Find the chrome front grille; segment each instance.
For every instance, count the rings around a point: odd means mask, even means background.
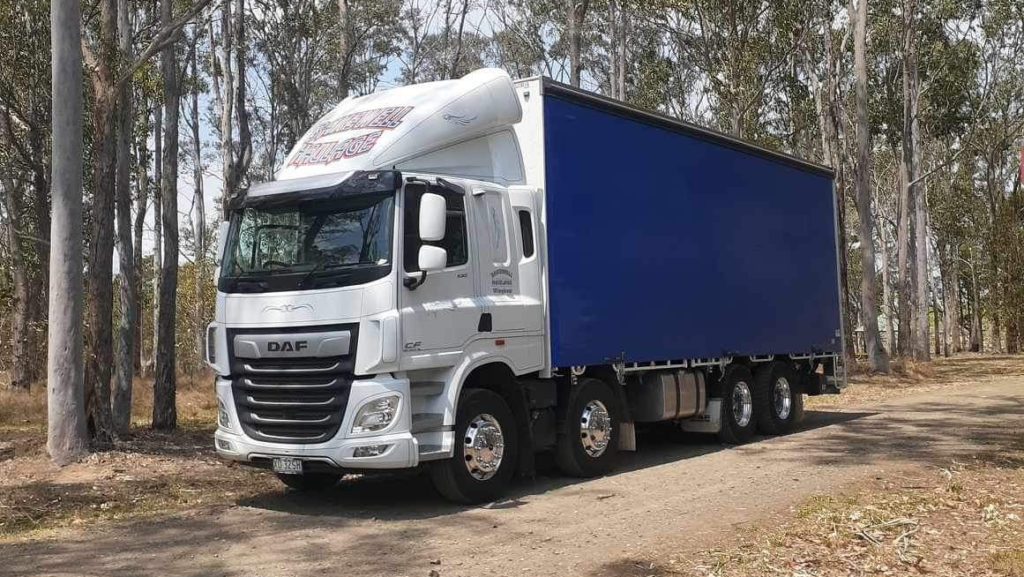
[[[234,402],[244,434],[256,440],[292,444],[308,444],[325,442],[335,437],[343,420],[353,377],[354,363],[358,334],[358,324],[291,327],[268,327],[256,329],[228,328],[228,336]]]
[[[274,442],[306,444],[323,442],[335,437],[343,419],[351,382],[340,375],[325,377],[298,376],[294,377],[276,377],[248,376],[238,378],[233,381],[233,394],[238,416],[245,433],[253,439]]]

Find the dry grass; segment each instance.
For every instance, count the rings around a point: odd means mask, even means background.
[[[948,358],[936,358],[932,363],[916,363],[911,360],[897,360],[892,363],[890,374],[872,374],[862,365],[849,367],[849,387],[840,395],[830,395],[808,398],[808,408],[816,408],[872,404],[917,393],[976,385],[993,379],[1017,376],[1024,376],[1024,356],[977,354],[963,354]]]
[[[1024,468],[1002,468],[977,462],[970,465],[955,463],[943,470],[915,470],[876,482],[851,495],[812,497],[796,508],[792,519],[773,527],[754,527],[742,532],[734,547],[706,551],[696,556],[671,558],[655,575],[682,575],[690,577],[817,577],[911,575],[1009,577],[1024,577]]]
[[[35,387],[28,393],[0,390],[0,440],[14,447],[14,455],[0,455],[0,541],[33,536],[61,527],[228,505],[268,490],[281,490],[275,479],[262,472],[225,463],[216,457],[212,443],[217,408],[210,374],[191,376],[179,374],[177,401],[179,429],[172,433],[158,433],[147,429],[152,409],[152,380],[136,379],[133,394],[132,431],[126,439],[118,440],[112,448],[94,453],[82,461],[62,468],[52,465],[45,453],[46,413],[46,392],[43,386]]]

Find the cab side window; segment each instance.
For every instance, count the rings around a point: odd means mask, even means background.
[[[436,186],[429,191],[441,195],[445,198],[447,207],[446,232],[442,240],[433,244],[447,250],[447,267],[455,267],[468,263],[468,248],[467,225],[465,209],[465,201],[464,196]],[[421,244],[418,227],[419,221],[419,204],[421,196],[428,191],[427,186],[420,184],[409,184],[405,192],[404,269],[408,272],[418,272],[418,254]]]

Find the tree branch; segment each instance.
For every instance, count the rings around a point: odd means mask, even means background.
[[[207,6],[212,0],[197,0],[191,8],[168,25],[158,31],[151,42],[116,80],[116,87],[119,91],[143,65],[155,54],[169,47],[179,40],[181,29]]]

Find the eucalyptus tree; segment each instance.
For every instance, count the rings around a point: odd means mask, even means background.
[[[7,174],[29,184],[29,189],[6,201],[15,203],[16,220],[11,220],[11,248],[19,251],[12,255],[13,289],[19,296],[13,303],[13,326],[12,385],[25,388],[42,373],[42,364],[35,362],[45,346],[48,284],[50,223],[49,178],[49,135],[51,90],[50,67],[50,3],[39,0],[0,3],[0,21],[6,24],[0,28],[0,130],[6,152],[4,163]],[[8,185],[7,191],[13,194],[16,190]]]
[[[47,390],[48,424],[47,449],[52,459],[60,464],[76,459],[88,450],[88,437],[85,412],[82,323],[83,293],[82,252],[83,93],[80,29],[80,8],[77,0],[64,0],[51,3],[52,84],[58,91],[52,99],[51,109],[53,144],[51,156],[52,212],[49,307],[50,330],[48,348]]]
[[[855,7],[851,6],[851,18],[854,22],[854,42],[856,85],[856,116],[857,150],[855,183],[861,242],[861,308],[866,350],[869,364],[873,370],[887,372],[889,367],[887,354],[882,346],[879,333],[875,275],[875,250],[873,228],[871,176],[871,135],[868,114],[868,76],[866,52],[867,48],[868,0],[858,0]]]

